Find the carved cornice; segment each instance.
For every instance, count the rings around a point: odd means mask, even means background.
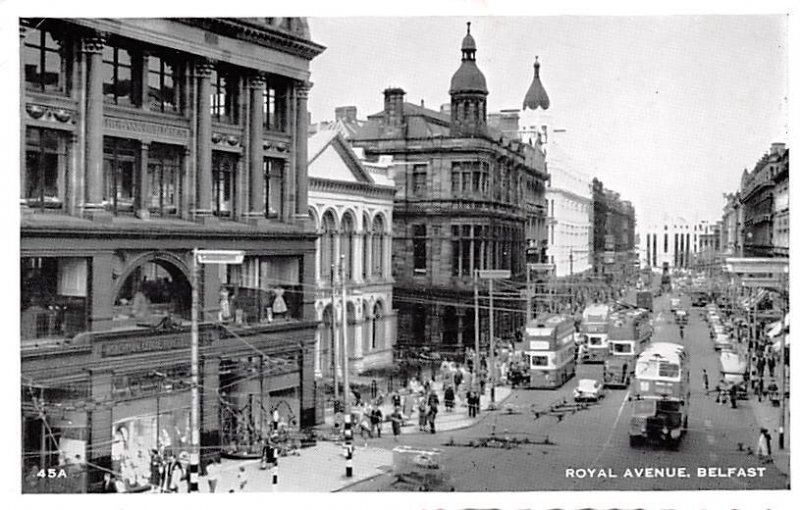
[[[174,18],[178,22],[197,27],[210,32],[235,39],[241,40],[295,55],[308,60],[312,59],[324,51],[326,47],[294,35],[240,19],[228,18]]]
[[[303,82],[299,82],[296,86],[296,91],[298,99],[303,100],[307,100],[309,96],[310,91],[313,86],[312,82],[305,81]]]
[[[215,62],[206,59],[202,59],[195,63],[195,74],[199,77],[206,78],[210,78],[212,72],[216,68]]]
[[[81,38],[81,51],[85,53],[102,53],[103,50],[107,41],[107,35],[102,33],[97,33],[92,35],[88,35]]]

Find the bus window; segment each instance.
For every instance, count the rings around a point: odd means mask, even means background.
[[[598,337],[593,336],[589,337],[589,345],[594,346],[598,346],[602,345],[602,339],[599,337]]]
[[[548,360],[547,356],[539,356],[533,355],[529,358],[531,359],[530,364],[532,366],[547,366],[548,364]]]
[[[632,345],[625,343],[612,343],[612,352],[619,354],[628,354],[632,353]]]
[[[675,378],[679,376],[679,367],[677,364],[667,363],[659,363],[659,377],[666,377]]]
[[[656,407],[656,401],[651,399],[646,400],[637,400],[633,401],[633,415],[640,416],[651,416],[655,415]]]
[[[658,401],[658,411],[663,412],[669,413],[674,412],[680,412],[680,402],[671,400]]]

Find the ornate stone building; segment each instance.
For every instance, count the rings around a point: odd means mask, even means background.
[[[532,244],[531,262],[544,261],[546,245],[544,189],[548,176],[541,147],[520,142],[487,125],[487,97],[489,93],[485,77],[476,64],[476,44],[468,28],[461,49],[461,65],[451,79],[449,113],[435,111],[405,101],[403,89],[389,88],[384,91],[384,110],[368,117],[366,123],[349,139],[354,146],[363,149],[368,160],[392,155],[395,186],[392,271],[395,279],[394,298],[398,316],[398,346],[401,350],[418,352],[422,346],[441,353],[459,353],[474,345],[473,269],[507,269],[524,282],[525,245]],[[496,336],[510,338],[523,323],[525,315],[520,299],[497,304]],[[488,346],[488,315],[481,309],[480,336]]]
[[[166,447],[179,454],[187,445],[190,400],[188,384],[192,249],[243,249],[246,258],[241,266],[206,265],[199,269],[201,316],[201,443],[204,454],[256,442],[273,408],[295,425],[307,426],[315,423],[314,370],[315,313],[314,302],[316,228],[308,217],[307,138],[309,62],[325,48],[311,41],[304,18],[96,19],[24,19],[20,21],[21,341],[23,469],[55,467],[67,460],[90,466],[66,491],[93,490],[102,478],[102,469],[120,470],[127,485],[136,482],[128,461],[139,453]]]
[[[338,127],[334,125],[311,136],[309,142],[309,211],[319,234],[315,264],[315,278],[317,289],[315,304],[316,317],[320,322],[316,336],[314,373],[319,377],[332,378],[334,368],[341,373],[341,353],[335,353],[334,342],[340,342],[341,322],[340,265],[344,264],[347,292],[347,349],[350,372],[356,373],[392,365],[395,334],[395,314],[393,309],[391,263],[394,184],[389,175],[391,156],[379,162],[368,162],[359,157],[348,144]],[[331,302],[332,268],[337,297],[336,306]]]

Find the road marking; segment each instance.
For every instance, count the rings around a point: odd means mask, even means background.
[[[612,426],[610,433],[606,441],[597,457],[593,460],[592,466],[596,466],[598,461],[602,456],[609,445],[616,429],[625,405],[630,395],[630,390],[628,390],[623,398],[619,409],[613,425]]]
[[[715,444],[715,438],[714,436],[709,434],[708,436],[707,434],[707,442],[711,445]]]

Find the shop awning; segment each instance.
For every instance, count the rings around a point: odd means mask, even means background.
[[[779,353],[782,347],[784,341],[785,341],[787,346],[790,346],[790,335],[787,333],[784,337],[784,338],[785,339],[776,341],[772,346],[772,350],[777,353]]]
[[[780,335],[784,327],[785,322],[785,329],[788,333],[789,323],[789,318],[788,313],[784,318],[784,320],[774,322],[767,326],[767,336],[770,338],[774,338]]]

